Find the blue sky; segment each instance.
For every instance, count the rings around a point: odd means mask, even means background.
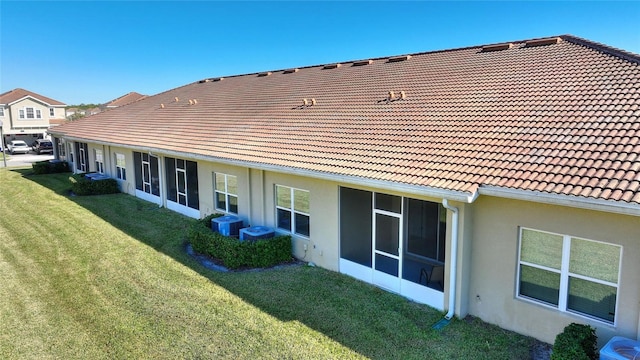
[[[489,2],[478,1],[344,2],[297,2],[141,1],[119,2],[71,1],[1,1],[0,5],[0,93],[20,87],[69,104],[104,103],[132,91],[151,95],[209,77],[233,75],[344,61],[487,44],[565,34],[571,34],[640,54],[640,2],[605,1]]]

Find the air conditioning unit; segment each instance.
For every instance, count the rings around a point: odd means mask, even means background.
[[[618,336],[614,336],[600,351],[600,360],[617,360],[636,359],[640,359],[640,341],[638,341]]]
[[[97,181],[109,179],[110,177],[104,174],[98,173],[87,173],[86,175],[85,173],[85,178],[92,181]]]
[[[211,219],[211,227],[212,231],[217,232],[225,236],[238,236],[240,230],[243,226],[243,221],[239,217],[230,215],[229,215],[219,217]]]
[[[244,228],[240,230],[240,241],[255,241],[260,239],[264,239],[273,238],[275,234],[274,230],[268,227],[262,226],[253,226],[255,227]]]

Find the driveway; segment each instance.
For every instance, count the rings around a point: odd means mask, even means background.
[[[52,154],[45,154],[39,155],[30,153],[28,154],[16,154],[12,155],[4,154],[7,158],[7,167],[19,167],[30,166],[33,162],[41,161],[50,160],[54,158]],[[0,159],[0,167],[4,167],[4,163]]]

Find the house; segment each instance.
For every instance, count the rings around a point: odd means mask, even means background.
[[[143,95],[136,92],[131,92],[127,94],[126,94],[107,103],[103,105],[106,109],[110,109],[115,108],[135,102],[140,100],[146,97],[146,95]]]
[[[47,131],[51,126],[55,126],[64,121],[65,115],[65,105],[61,102],[24,89],[17,88],[0,94],[0,119],[3,123],[4,145],[12,140],[23,140],[30,145],[38,139],[47,136]]]
[[[571,322],[591,324],[603,342],[616,335],[638,339],[640,330],[640,56],[570,35],[545,38],[205,79],[105,112],[51,129],[57,142],[67,142],[67,153],[58,157],[70,161],[76,172],[99,171],[116,178],[124,192],[198,219],[214,212],[239,215],[247,225],[264,225],[292,235],[295,257],[340,272],[460,317],[470,314],[502,327],[549,342]]]

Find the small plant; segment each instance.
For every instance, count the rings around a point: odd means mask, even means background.
[[[79,196],[94,195],[111,194],[120,192],[116,179],[105,179],[97,181],[88,180],[83,174],[76,174],[69,177],[72,192]]]
[[[69,172],[68,163],[63,161],[40,161],[32,164],[32,167],[34,174],[45,174],[56,173]]]
[[[598,360],[597,347],[597,337],[594,328],[588,325],[584,325],[575,323],[572,323],[564,328],[563,332],[557,335],[554,344],[551,360]]]
[[[192,247],[195,251],[202,254],[206,254],[222,261],[226,267],[234,269],[245,267],[267,267],[291,261],[291,237],[287,235],[283,236],[276,236],[270,239],[254,241],[241,241],[236,238],[226,236],[211,231],[211,219],[221,216],[223,214],[214,214],[198,221],[190,228],[187,236]]]

